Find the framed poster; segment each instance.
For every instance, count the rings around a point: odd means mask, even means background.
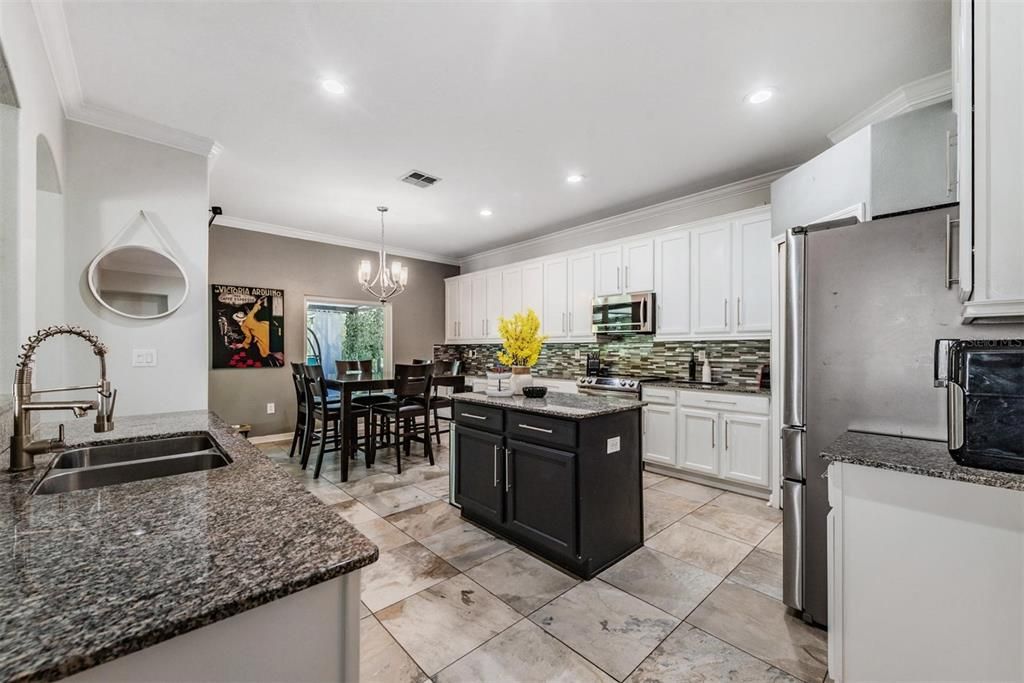
[[[243,286],[213,284],[211,288],[212,344],[212,369],[236,368],[240,369],[276,367],[284,366],[284,290]]]

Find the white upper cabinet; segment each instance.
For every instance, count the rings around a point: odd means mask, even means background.
[[[486,286],[486,300],[483,324],[483,337],[487,339],[498,339],[498,319],[502,314],[502,275],[500,271],[490,271],[485,274]]]
[[[456,329],[456,338],[460,340],[468,339],[472,338],[475,334],[472,321],[474,312],[473,305],[473,290],[471,278],[458,278],[458,317]]]
[[[458,340],[459,336],[458,328],[459,318],[459,289],[461,281],[455,278],[445,280],[445,337],[446,341]]]
[[[654,242],[651,238],[624,244],[622,248],[623,270],[623,293],[647,292],[654,290]]]
[[[735,297],[734,314],[734,330],[740,333],[771,332],[771,223],[768,214],[735,221],[733,231],[733,292]]]
[[[521,310],[525,312],[532,309],[543,323],[544,317],[544,268],[542,263],[532,263],[522,267],[522,297]]]
[[[622,249],[619,244],[597,250],[594,255],[594,296],[609,296],[621,293],[622,289]]]
[[[462,338],[471,339],[481,339],[486,336],[485,325],[488,307],[487,292],[487,277],[483,274],[475,274],[468,277],[471,289],[472,313],[470,320],[463,320],[465,331]]]
[[[1024,87],[1024,3],[975,1],[953,6],[961,39],[954,40],[954,58],[960,60],[956,70],[961,92],[958,96],[959,130],[963,131],[959,147],[969,146],[969,155],[959,166],[961,240],[960,279],[970,288],[963,294],[970,297],[963,307],[966,320],[1024,320],[1024,233],[1020,220],[1024,212],[1024,194],[1021,190],[1021,179],[1024,175]],[[973,126],[969,126],[969,108],[963,97],[970,97],[973,88]]]
[[[698,334],[721,334],[731,332],[731,284],[732,258],[731,253],[732,223],[721,223],[694,230],[692,236],[693,300],[694,332]],[[769,286],[769,278],[765,278],[765,286]]]
[[[657,260],[655,269],[656,279],[655,291],[656,303],[656,322],[658,334],[687,335],[691,330],[690,261],[690,231],[683,230],[656,238],[654,245],[655,256]]]
[[[577,254],[569,257],[568,262],[569,269],[568,288],[569,299],[568,316],[568,336],[575,338],[587,338],[592,337],[592,304],[594,296],[594,255],[591,251],[581,254]]]
[[[543,333],[552,338],[565,338],[568,334],[568,262],[566,258],[562,257],[543,262],[543,306],[542,329]]]
[[[501,312],[502,316],[508,318],[523,310],[523,272],[522,268],[510,268],[502,271],[501,278],[502,295]],[[497,318],[493,324],[497,326]]]

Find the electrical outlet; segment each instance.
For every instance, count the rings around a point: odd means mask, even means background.
[[[609,438],[607,440],[607,448],[606,450],[608,454],[619,452],[621,449],[621,439],[620,435],[615,437]]]
[[[157,351],[154,349],[136,349],[132,348],[132,367],[153,367],[157,366]]]
[[[273,414],[275,414],[276,411],[276,407],[274,402],[268,402],[266,405],[266,412],[268,415]]]

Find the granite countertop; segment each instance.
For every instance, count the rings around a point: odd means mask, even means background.
[[[544,398],[526,398],[522,396],[504,397],[494,397],[481,393],[461,393],[452,395],[455,400],[517,410],[528,413],[575,419],[587,418],[640,409],[647,403],[637,400],[564,393],[549,391]]]
[[[738,393],[770,396],[771,390],[761,388],[755,385],[737,384],[714,385],[698,384],[677,381],[671,380],[643,382],[643,386],[648,387],[664,387],[676,389],[733,393]]]
[[[27,491],[52,458],[38,457],[34,472],[0,474],[0,680],[54,680],[147,647],[369,565],[377,559],[378,548],[211,412],[197,411],[116,419],[114,432],[93,435],[91,419],[68,423],[68,446],[208,432],[234,462],[218,469],[54,495],[27,496]]]
[[[1024,491],[1024,474],[993,471],[962,466],[956,463],[950,455],[945,442],[906,438],[848,431],[821,452],[821,457],[833,462],[840,462],[1002,488]]]

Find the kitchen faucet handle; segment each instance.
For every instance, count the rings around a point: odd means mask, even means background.
[[[117,389],[114,389],[111,394],[111,400],[107,412],[107,416],[108,418],[113,416],[115,406],[117,397]]]

